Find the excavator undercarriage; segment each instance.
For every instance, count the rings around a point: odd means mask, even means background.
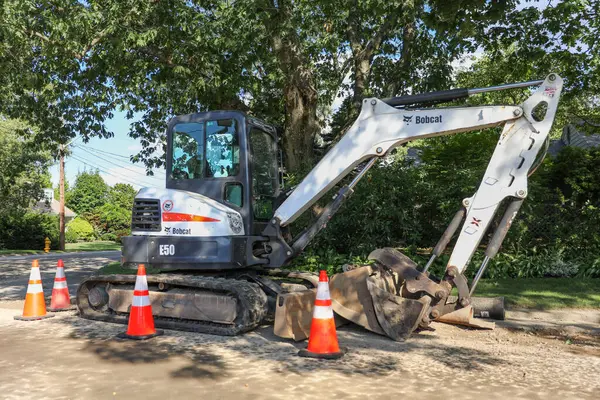
[[[252,330],[262,324],[274,322],[280,327],[275,332],[293,332],[293,326],[302,325],[299,333],[280,336],[301,340],[307,338],[318,275],[313,273],[278,270],[253,270],[227,275],[160,274],[148,276],[149,295],[156,326],[161,328],[227,336],[238,335]],[[387,336],[396,341],[403,341],[419,328],[427,328],[435,315],[443,315],[442,322],[488,329],[494,328],[492,323],[473,318],[472,306],[461,307],[458,299],[447,296],[453,284],[436,282],[417,270],[414,262],[395,249],[385,248],[371,252],[372,264],[354,267],[345,272],[333,275],[330,281],[330,291],[335,314],[372,332]],[[77,302],[81,317],[100,321],[127,324],[136,275],[107,275],[90,277],[81,282],[77,294]],[[276,310],[283,305],[283,297],[290,294],[299,295],[295,309],[278,314]],[[489,300],[479,311],[487,312],[489,318],[490,309],[503,319],[503,304],[499,305]]]

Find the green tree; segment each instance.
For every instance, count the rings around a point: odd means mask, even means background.
[[[405,90],[406,83],[393,84],[400,76],[389,72],[403,70],[412,87],[416,87],[416,76],[428,78],[430,88],[448,85],[449,64],[474,31],[472,19],[484,26],[489,14],[498,13],[501,7],[473,0],[450,5],[437,1],[398,1],[365,0],[348,2],[271,0],[217,1],[200,4],[192,1],[148,2],[143,0],[68,2],[8,0],[3,3],[0,21],[0,83],[15,96],[1,106],[3,112],[35,118],[43,128],[42,135],[62,144],[76,135],[110,137],[105,122],[116,108],[126,109],[130,116],[141,113],[141,120],[132,124],[131,136],[139,138],[144,148],[133,160],[145,162],[147,166],[161,166],[165,142],[162,133],[170,116],[211,109],[233,108],[245,110],[284,126],[283,144],[288,168],[293,171],[312,163],[313,137],[322,129],[327,110],[347,72],[351,70],[356,100],[366,93],[384,91],[392,93]],[[440,74],[431,72],[430,65],[439,65]],[[383,66],[373,75],[370,68],[375,64]],[[515,2],[503,2],[509,10]]]
[[[67,230],[66,234],[67,238],[67,241],[73,243],[79,240],[90,241],[94,239],[94,228],[89,222],[78,216],[72,220],[67,224]]]
[[[41,148],[32,137],[32,128],[23,121],[6,119],[0,115],[0,215],[14,214],[25,210],[43,196],[43,188],[48,184],[48,169],[52,161],[50,152]]]
[[[137,192],[133,186],[129,184],[118,183],[109,189],[108,202],[122,209],[127,210],[131,210],[133,203],[134,198]]]
[[[74,185],[66,199],[66,205],[78,214],[83,214],[91,212],[95,209],[104,205],[108,199],[109,188],[100,175],[98,171],[91,172],[85,171],[78,174]]]
[[[140,140],[144,149],[132,158],[150,167],[164,165],[164,130],[169,117],[211,109],[236,108],[284,125],[283,144],[290,172],[312,163],[313,137],[323,129],[329,106],[339,90],[352,96],[335,121],[338,133],[354,118],[356,105],[363,96],[374,95],[382,97],[452,87],[452,62],[465,53],[481,48],[494,54],[516,45],[506,71],[515,71],[515,76],[544,75],[552,68],[567,78],[569,93],[588,93],[587,101],[598,91],[598,1],[573,0],[545,3],[540,7],[517,7],[517,0],[499,2],[420,0],[356,0],[352,1],[264,0],[194,2],[190,1],[148,2],[143,0],[61,1],[5,0],[0,11],[0,112],[13,117],[26,117],[37,122],[42,139],[63,143],[79,134],[85,140],[92,136],[111,137],[105,121],[118,109],[127,110],[128,116],[141,115],[132,125],[130,135]],[[342,84],[349,72],[349,84]]]
[[[111,203],[108,203],[95,210],[97,227],[101,234],[101,238],[105,240],[113,240],[118,241],[121,237],[130,233],[131,223],[131,208],[126,209]]]

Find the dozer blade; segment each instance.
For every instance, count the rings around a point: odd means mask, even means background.
[[[282,293],[277,296],[274,326],[274,334],[283,338],[290,338],[296,341],[304,340],[309,337],[316,295],[316,289],[286,293]],[[336,327],[343,325],[348,322],[338,315],[333,314]]]
[[[377,281],[380,274],[375,274],[367,278],[367,286],[371,295],[377,319],[381,327],[387,336],[396,341],[405,341],[419,325],[428,309],[430,301],[430,297],[423,297],[418,300],[409,299],[398,296],[380,288]]]
[[[495,323],[482,320],[478,318],[474,318],[473,313],[473,308],[470,304],[468,306],[443,315],[437,318],[435,321],[458,325],[466,326],[471,327],[482,329],[490,329],[490,330],[495,328]]]

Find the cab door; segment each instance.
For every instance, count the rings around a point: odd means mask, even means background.
[[[250,160],[251,168],[251,188],[252,210],[254,230],[255,233],[260,233],[264,228],[274,213],[274,208],[275,200],[280,192],[279,156],[277,146],[276,137],[274,133],[269,133],[255,126],[251,125],[249,127]]]

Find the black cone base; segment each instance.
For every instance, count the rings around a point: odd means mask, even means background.
[[[347,348],[340,348],[340,352],[328,353],[317,353],[311,352],[305,349],[299,350],[298,355],[302,357],[322,359],[338,359],[345,355],[346,351],[347,353]]]
[[[164,331],[163,330],[159,330],[157,329],[154,334],[147,335],[137,336],[128,335],[127,333],[121,333],[117,335],[117,337],[123,339],[142,340],[146,340],[154,337],[163,335]]]

